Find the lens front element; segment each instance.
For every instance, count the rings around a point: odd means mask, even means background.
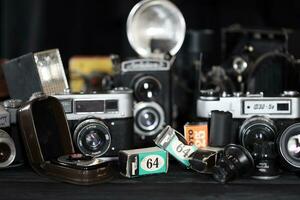
[[[300,170],[300,123],[297,123],[290,126],[284,130],[282,134],[278,137],[277,142],[278,147],[280,156],[288,168],[294,170]]]
[[[239,135],[241,144],[248,150],[253,153],[253,148],[254,144],[262,144],[265,142],[274,142],[277,130],[275,125],[273,121],[271,119],[259,116],[255,116],[245,120],[240,129],[240,131]]]
[[[135,96],[138,101],[151,101],[157,99],[160,95],[162,88],[161,83],[155,77],[149,76],[143,76],[143,77],[137,80],[134,87]]]
[[[300,161],[300,135],[295,135],[293,136],[288,139],[287,148],[289,154],[296,159],[299,159]]]
[[[141,102],[137,104],[136,103],[134,110],[135,123],[134,125],[135,133],[136,133],[142,136],[151,136],[156,134],[162,129],[165,124],[165,115],[163,110],[161,106],[155,102]]]
[[[109,149],[111,145],[111,135],[108,128],[101,120],[97,119],[87,119],[80,123],[79,123],[74,132],[73,139],[76,146],[77,146],[81,153],[88,156],[97,157],[104,155]]]

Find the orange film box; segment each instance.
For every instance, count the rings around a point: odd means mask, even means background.
[[[184,132],[185,138],[187,141],[189,145],[194,145],[198,147],[199,148],[203,148],[208,146],[208,123],[206,122],[195,122],[193,123],[189,123],[185,124],[184,128]]]

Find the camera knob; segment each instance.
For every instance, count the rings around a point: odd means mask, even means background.
[[[202,100],[205,100],[210,101],[219,100],[219,93],[213,90],[201,90],[200,93],[200,97],[198,97]]]
[[[281,95],[281,97],[299,97],[300,95],[300,93],[297,91],[284,91]]]
[[[246,95],[246,97],[256,97],[256,98],[260,97],[264,97],[264,93],[262,92],[254,94],[252,94],[249,92],[247,92]]]
[[[224,97],[232,97],[232,94],[228,93],[224,91],[221,96]]]
[[[235,97],[240,97],[244,96],[244,93],[242,92],[234,92],[233,95]]]
[[[108,93],[121,93],[119,92],[124,93],[132,93],[132,90],[127,87],[117,87],[113,89],[108,91]]]

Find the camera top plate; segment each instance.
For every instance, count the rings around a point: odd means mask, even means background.
[[[284,92],[281,96],[275,97],[264,97],[263,93],[257,94],[236,94],[232,95],[224,94],[220,96],[200,95],[197,102],[197,116],[201,118],[210,118],[211,111],[216,110],[224,111],[228,111],[232,113],[233,118],[242,119],[248,118],[252,116],[259,115],[269,116],[270,118],[277,119],[295,119],[300,118],[300,97],[297,95],[285,95],[288,94],[293,94],[290,92]]]
[[[133,104],[133,97],[132,90],[128,89],[120,88],[115,88],[117,89],[107,91],[102,93],[96,93],[88,94],[84,93],[76,94],[69,93],[53,95],[54,97],[58,98],[63,106],[68,120],[80,120],[80,119],[92,116],[98,118],[104,119],[123,118],[128,118],[133,117],[133,112],[132,108]]]

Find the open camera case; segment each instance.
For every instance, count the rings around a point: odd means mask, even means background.
[[[86,167],[74,165],[69,165],[66,163],[62,163],[58,162],[58,158],[66,155],[70,155],[75,153],[68,125],[63,108],[59,101],[54,97],[42,95],[39,95],[28,102],[20,108],[18,113],[20,129],[28,159],[28,161],[34,171],[41,175],[45,175],[48,177],[61,181],[81,185],[89,185],[104,182],[110,180],[113,175],[113,168],[110,162],[103,163],[93,166]]]

